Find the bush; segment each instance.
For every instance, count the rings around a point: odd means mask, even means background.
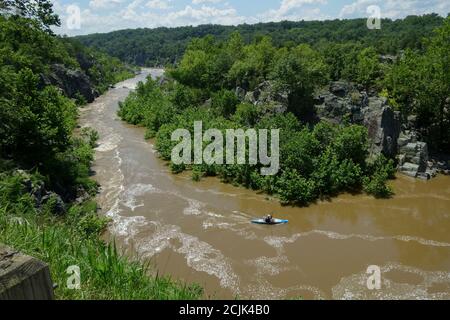
[[[241,103],[236,107],[236,111],[232,118],[232,121],[240,124],[246,127],[254,127],[260,117],[260,115],[257,106],[247,103]]]
[[[371,177],[365,177],[363,181],[364,191],[369,194],[373,195],[378,198],[386,198],[390,197],[393,193],[392,188],[388,186],[387,187],[386,182],[388,178],[386,174],[381,173],[377,172]]]
[[[57,217],[52,210],[53,201],[49,200],[47,205],[40,209],[35,207],[35,201],[27,191],[25,187],[30,179],[37,185],[39,181],[39,175],[31,175],[27,173],[10,173],[2,172],[0,176],[0,243],[4,243],[20,251],[40,259],[49,264],[52,278],[59,285],[55,290],[56,299],[136,299],[140,300],[155,299],[196,299],[202,296],[202,289],[196,285],[184,285],[165,277],[151,276],[152,272],[147,263],[132,260],[120,254],[114,243],[107,245],[101,239],[101,233],[107,222],[105,218],[97,216],[97,205],[93,201],[71,206],[66,215]],[[66,269],[72,265],[80,266],[82,277],[81,290],[69,290],[65,284],[67,280]]]
[[[395,178],[395,170],[394,163],[392,159],[388,159],[382,155],[381,155],[368,165],[368,172],[369,176],[365,177],[363,181],[363,187],[365,192],[369,194],[373,195],[378,198],[386,198],[390,197],[393,193],[392,188],[386,184],[387,180]]]
[[[302,205],[307,205],[316,198],[316,189],[313,181],[303,178],[299,173],[294,170],[288,170],[283,172],[281,176],[277,182],[277,192],[279,195],[282,203],[286,204],[291,203]]]
[[[222,90],[213,94],[212,99],[211,106],[213,110],[216,110],[217,114],[225,117],[229,117],[235,113],[237,104],[240,102],[233,91],[227,90]]]

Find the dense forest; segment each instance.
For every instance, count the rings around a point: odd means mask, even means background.
[[[201,294],[201,289],[177,284],[165,278],[148,278],[149,267],[138,262],[132,262],[120,255],[114,244],[105,244],[100,236],[109,221],[97,215],[97,204],[91,199],[97,193],[97,185],[90,177],[90,168],[98,135],[93,129],[76,130],[78,107],[102,92],[114,83],[134,76],[134,69],[125,65],[117,59],[84,47],[72,39],[66,39],[55,36],[51,31],[51,26],[58,26],[60,22],[49,1],[29,1],[14,0],[1,2],[0,31],[0,242],[49,263],[53,281],[59,285],[55,292],[56,298],[87,299],[144,299],[195,298]],[[84,279],[82,290],[71,290],[65,286],[67,278],[66,269],[71,265],[79,265]]]
[[[169,63],[177,63],[181,58],[186,48],[192,39],[212,35],[221,40],[225,40],[234,32],[239,32],[246,44],[250,43],[264,36],[271,36],[275,47],[288,47],[300,44],[308,44],[314,48],[330,43],[369,46],[376,48],[377,52],[383,54],[394,54],[403,49],[422,49],[422,39],[431,35],[432,31],[443,23],[443,18],[435,14],[420,16],[410,16],[400,20],[382,19],[382,30],[369,30],[366,26],[366,19],[320,21],[303,21],[293,22],[289,21],[253,24],[245,24],[237,26],[207,25],[167,28],[123,30],[104,34],[94,34],[76,37],[85,45],[97,48],[119,58],[123,61],[143,66],[165,65]]]
[[[331,43],[315,48],[307,44],[277,47],[269,36],[260,37],[248,44],[239,32],[235,32],[226,40],[217,39],[210,35],[190,42],[184,55],[176,66],[167,70],[167,78],[156,81],[149,79],[120,106],[119,115],[128,122],[147,126],[147,137],[156,137],[156,146],[163,159],[170,161],[172,148],[178,143],[171,140],[171,133],[178,128],[189,129],[193,136],[193,122],[203,120],[203,130],[217,128],[223,131],[228,128],[280,128],[280,172],[274,176],[263,176],[259,174],[260,165],[171,165],[172,172],[191,170],[193,179],[197,180],[204,176],[218,176],[224,181],[277,195],[283,203],[306,205],[317,199],[330,197],[344,191],[355,192],[364,191],[375,196],[388,197],[392,191],[385,182],[395,174],[394,161],[382,155],[369,159],[367,127],[345,121],[339,124],[312,121],[310,116],[314,111],[314,91],[332,79],[343,79],[357,83],[363,88],[385,96],[391,105],[404,116],[413,115],[418,118],[418,127],[437,150],[448,150],[450,133],[449,128],[450,115],[446,106],[449,97],[450,17],[438,29],[415,50],[402,47],[406,51],[395,62],[384,63],[372,44]],[[287,111],[282,112],[272,109],[271,101],[255,104],[239,98],[239,90],[249,92],[257,89],[268,85],[276,95],[286,96]]]

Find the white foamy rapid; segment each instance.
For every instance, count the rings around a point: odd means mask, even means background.
[[[367,287],[367,275],[365,270],[347,277],[342,278],[340,282],[332,289],[332,295],[333,299],[348,300],[400,300],[421,300],[450,299],[450,272],[436,271],[425,271],[416,268],[395,263],[390,263],[380,267],[381,271],[381,288],[378,290],[369,290]],[[387,274],[391,271],[395,271],[414,276],[418,279],[418,283],[411,284],[392,280]]]
[[[425,239],[419,237],[402,235],[386,236],[377,236],[362,234],[343,234],[335,232],[330,231],[318,230],[312,230],[307,232],[294,234],[290,237],[277,237],[273,236],[265,237],[264,240],[270,245],[276,248],[282,248],[285,243],[293,243],[302,237],[306,237],[317,234],[323,236],[336,240],[345,240],[353,238],[369,241],[396,240],[398,241],[409,242],[416,242],[420,244],[425,246],[446,247],[450,247],[450,243],[431,240]]]
[[[105,215],[111,219],[109,229],[112,235],[126,245],[133,248],[139,257],[146,258],[152,258],[166,249],[171,250],[183,256],[188,266],[196,271],[203,272],[218,278],[222,287],[229,288],[234,294],[239,295],[239,277],[232,271],[231,263],[218,249],[192,235],[184,233],[180,227],[173,225],[151,220],[150,218],[138,215],[129,215],[139,208],[144,207],[144,199],[146,195],[157,193],[163,193],[180,198],[187,204],[183,211],[183,215],[198,215],[205,214],[209,217],[217,219],[222,216],[205,211],[205,204],[199,201],[181,195],[175,192],[164,192],[152,184],[141,183],[138,179],[135,183],[126,182],[122,167],[123,161],[120,146],[126,142],[120,132],[107,125],[102,116],[114,117],[114,110],[106,110],[106,104],[101,98],[83,110],[84,116],[89,112],[95,116],[85,121],[84,126],[90,126],[96,129],[100,135],[100,139],[96,148],[96,161],[107,160],[107,165],[96,167],[97,175],[101,180],[101,190],[98,200]],[[116,85],[119,90],[125,88],[133,90],[137,85],[136,79],[130,79]],[[146,177],[150,174],[154,176],[162,173],[150,171],[137,174],[139,178]],[[139,77],[145,80],[145,74]],[[108,94],[115,95],[114,91]]]
[[[150,184],[144,184],[140,183],[136,184],[130,186],[126,188],[121,196],[122,204],[130,209],[134,212],[136,208],[143,207],[144,205],[143,200],[142,202],[138,202],[137,198],[146,195],[144,194],[156,193],[161,191]]]
[[[231,289],[235,294],[239,294],[239,277],[233,272],[230,261],[218,250],[209,244],[200,240],[196,237],[182,232],[180,226],[170,225],[162,225],[160,222],[151,222],[155,230],[151,236],[139,240],[134,244],[137,249],[144,258],[150,258],[164,250],[169,249],[184,256],[186,258],[188,266],[197,271],[204,272],[218,278],[222,287]]]

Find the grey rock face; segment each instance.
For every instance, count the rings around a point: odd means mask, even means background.
[[[65,95],[71,98],[76,98],[78,94],[84,97],[87,102],[92,102],[99,95],[93,88],[93,86],[88,77],[85,73],[79,70],[75,70],[67,69],[64,65],[56,64],[51,66],[51,73],[47,76],[41,75],[41,83],[44,85],[53,85],[59,87],[63,91]]]
[[[76,55],[76,59],[80,66],[83,71],[87,71],[88,70],[95,65],[95,59],[94,57],[90,55],[86,55],[85,53],[79,52]]]
[[[315,106],[318,117],[334,123],[341,123],[345,119],[349,120],[353,123],[362,124],[363,120],[362,109],[368,105],[368,94],[364,91],[359,91],[357,87],[348,82],[342,81],[339,81],[330,83],[329,87],[318,92],[315,97],[316,104]]]
[[[419,170],[419,165],[407,162],[400,167],[400,171],[404,174],[416,178]]]
[[[236,95],[241,101],[249,103],[260,107],[263,113],[269,113],[273,114],[286,112],[288,107],[288,92],[280,92],[274,88],[273,84],[269,81],[265,81],[257,86],[254,91],[247,92],[240,87],[236,88]]]
[[[54,192],[50,192],[46,190],[45,185],[42,181],[39,181],[34,183],[31,179],[30,174],[22,170],[16,170],[16,173],[21,176],[22,182],[24,186],[26,191],[33,197],[35,204],[35,208],[42,209],[44,205],[50,201],[54,202],[52,204],[54,213],[58,215],[63,215],[66,211],[66,206],[60,195]]]
[[[428,162],[429,159],[427,143],[418,141],[415,132],[406,131],[408,132],[403,132],[397,141],[398,147],[398,157],[397,155],[399,170],[400,172],[409,176],[425,179],[429,179],[435,176],[437,172],[436,171],[433,164]]]
[[[335,95],[340,97],[344,97],[347,96],[352,87],[350,83],[343,81],[335,81],[337,82],[332,82],[330,85],[330,92]]]
[[[371,143],[371,154],[376,155],[382,153],[387,156],[393,158],[397,153],[397,141],[401,130],[399,114],[393,111],[387,103],[386,98],[375,96],[371,97],[362,89],[348,82],[342,81],[331,82],[329,88],[319,91],[315,98],[316,103],[315,107],[317,115],[320,118],[333,123],[341,123],[346,120],[352,123],[364,125],[368,128],[369,136]]]
[[[385,98],[369,98],[368,106],[362,109],[363,117],[363,123],[368,129],[369,138],[372,140],[371,151],[372,154],[378,154],[383,153],[386,157],[394,158],[397,153],[397,141],[399,137],[401,127],[399,114],[393,111],[391,107],[387,105]]]

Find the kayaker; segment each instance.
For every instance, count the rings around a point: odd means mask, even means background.
[[[269,214],[265,219],[265,222],[268,224],[273,224],[274,222],[272,215]]]

